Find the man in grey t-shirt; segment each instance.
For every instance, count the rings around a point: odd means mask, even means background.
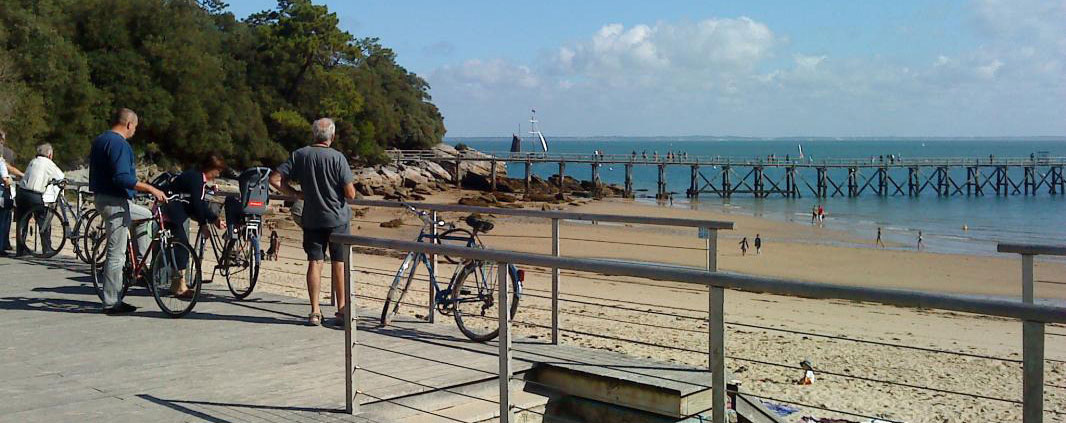
[[[346,200],[355,198],[356,192],[353,183],[353,175],[346,159],[342,153],[330,147],[335,138],[335,124],[330,118],[316,120],[312,126],[313,144],[294,151],[287,161],[278,166],[270,176],[270,183],[275,189],[305,201],[300,223],[303,230],[303,246],[309,261],[306,276],[311,308],[308,323],[315,326],[322,324],[322,315],[319,305],[320,279],[325,253],[328,247],[332,264],[332,278],[333,290],[337,305],[336,320],[341,321],[347,302],[343,276],[347,276],[343,264],[344,246],[329,243],[329,235],[337,233],[348,234],[351,214]],[[296,191],[290,183],[299,183],[302,191]]]

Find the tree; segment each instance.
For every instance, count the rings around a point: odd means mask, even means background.
[[[308,142],[310,121],[329,116],[338,123],[338,149],[373,162],[382,158],[384,148],[430,146],[440,141],[444,131],[441,115],[430,102],[427,83],[396,64],[395,55],[372,38],[359,40],[339,28],[337,15],[309,0],[279,0],[275,9],[257,13],[240,22],[234,17],[222,0],[2,0],[0,11],[0,124],[10,133],[15,147],[26,154],[35,144],[47,140],[56,147],[58,160],[66,165],[85,160],[90,138],[107,128],[108,113],[116,107],[132,107],[142,118],[137,135],[131,141],[137,150],[176,164],[190,164],[212,150],[229,155],[236,166],[277,163],[291,150]]]

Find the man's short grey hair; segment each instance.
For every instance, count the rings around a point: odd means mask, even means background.
[[[47,157],[53,155],[53,146],[49,143],[43,143],[45,144],[38,145],[36,149],[38,155]]]
[[[312,126],[313,140],[316,143],[325,143],[333,140],[336,130],[335,124],[333,120],[328,118],[322,118],[315,121]]]

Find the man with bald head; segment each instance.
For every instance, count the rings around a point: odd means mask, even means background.
[[[144,182],[138,181],[132,148],[127,140],[134,136],[139,122],[138,116],[130,109],[122,108],[114,112],[111,121],[112,128],[97,137],[92,142],[89,160],[89,185],[95,196],[95,207],[105,221],[107,234],[105,263],[99,277],[103,282],[103,311],[109,315],[125,314],[135,311],[136,307],[123,302],[120,296],[123,282],[123,269],[126,259],[126,248],[133,220],[151,219],[152,215],[148,209],[130,201],[138,191],[149,193],[163,203],[166,197],[160,190]],[[149,244],[148,225],[140,225],[136,230],[136,244],[139,255],[143,256]]]
[[[346,273],[343,264],[345,249],[343,245],[333,245],[328,241],[331,234],[350,234],[349,225],[351,214],[346,200],[355,198],[354,178],[347,160],[343,154],[330,147],[335,139],[336,126],[330,118],[316,120],[312,126],[312,143],[293,152],[287,161],[281,164],[270,176],[270,183],[275,189],[304,201],[300,224],[303,230],[303,246],[309,260],[306,277],[311,307],[308,324],[314,326],[322,324],[322,315],[319,305],[321,268],[328,248],[332,266],[333,296],[337,303],[336,322],[343,322],[343,315],[347,302],[344,280]],[[300,183],[301,191],[296,191],[290,183]]]

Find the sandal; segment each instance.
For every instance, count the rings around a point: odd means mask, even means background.
[[[308,319],[308,325],[311,326],[321,326],[322,318],[322,314],[320,313],[310,313]]]
[[[174,297],[180,299],[190,299],[194,297],[195,291],[191,289],[188,289],[183,292],[174,294]]]

